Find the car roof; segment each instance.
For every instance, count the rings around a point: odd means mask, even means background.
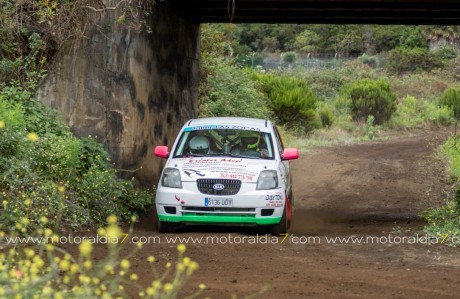
[[[188,126],[211,125],[227,124],[244,125],[253,125],[261,127],[270,127],[271,123],[269,120],[253,118],[235,117],[212,117],[208,118],[201,118],[193,119],[189,120],[186,124]]]

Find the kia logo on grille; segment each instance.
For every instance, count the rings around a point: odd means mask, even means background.
[[[226,187],[222,184],[218,183],[219,184],[214,184],[213,187],[213,189],[217,191],[222,190]]]

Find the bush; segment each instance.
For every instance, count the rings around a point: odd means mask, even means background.
[[[357,60],[345,62],[343,66],[331,68],[313,68],[305,69],[300,72],[295,74],[295,76],[302,78],[306,81],[308,85],[319,99],[330,103],[338,94],[339,90],[345,85],[349,84],[357,80],[366,78],[371,79],[377,78],[376,70],[368,65],[364,64]]]
[[[181,290],[199,266],[197,262],[184,255],[187,246],[180,243],[177,247],[177,260],[163,261],[151,255],[141,261],[134,256],[139,250],[144,250],[141,241],[132,249],[125,247],[125,238],[133,234],[133,224],[126,233],[119,225],[117,217],[113,215],[106,218],[108,225],[97,230],[97,234],[73,237],[69,235],[60,236],[47,227],[47,218],[42,218],[43,228],[33,232],[35,242],[18,242],[12,245],[10,241],[15,239],[0,231],[0,244],[3,250],[0,254],[0,298],[178,298]],[[137,273],[134,265],[139,262],[150,264],[150,271],[148,281],[140,277],[146,273]],[[65,242],[78,246],[78,254],[73,255],[59,246]],[[189,294],[189,298],[195,298],[201,294],[206,287],[202,282],[193,294]],[[24,217],[16,223],[21,227],[30,220]],[[106,243],[105,248],[96,244]],[[133,218],[132,223],[137,219]]]
[[[0,216],[0,225],[10,231],[26,234],[31,231],[42,217],[50,218],[50,226],[70,226],[75,228],[84,225],[92,226],[104,223],[106,217],[110,214],[114,214],[124,221],[128,220],[133,214],[142,213],[152,204],[152,196],[149,192],[136,190],[131,181],[117,180],[115,172],[109,163],[109,157],[102,146],[91,139],[80,140],[73,136],[68,128],[57,118],[58,114],[38,101],[31,99],[29,93],[23,91],[21,87],[7,87],[0,91],[0,199],[3,204]],[[27,225],[19,226],[15,223],[24,217],[30,219]],[[26,111],[34,111],[28,115]]]
[[[376,67],[379,65],[379,60],[377,56],[370,56],[364,53],[363,55],[359,57],[359,59],[361,62],[362,63],[370,66],[375,68]]]
[[[213,66],[209,66],[212,70],[213,75],[209,76],[205,86],[202,86],[202,96],[200,100],[200,116],[227,116],[250,117],[268,119],[272,118],[272,113],[268,107],[263,95],[257,88],[248,73],[221,60],[216,60]]]
[[[289,64],[287,65],[294,64],[296,62],[297,58],[297,54],[294,52],[286,52],[281,55],[282,61],[285,64]]]
[[[449,172],[456,184],[456,191],[453,198],[448,198],[444,206],[433,208],[423,212],[421,216],[428,222],[424,229],[427,233],[443,240],[443,242],[451,246],[460,246],[460,208],[459,204],[460,200],[460,189],[459,185],[460,171],[460,164],[459,137],[455,135],[450,137],[442,146],[440,150],[441,157],[444,157],[446,162],[448,163]]]
[[[454,59],[458,56],[459,52],[458,50],[451,46],[444,46],[438,48],[433,51],[434,55],[435,55],[442,60],[446,61]]]
[[[253,78],[261,84],[262,89],[267,96],[277,119],[283,124],[285,124],[289,127],[298,129],[304,132],[308,132],[317,127],[317,123],[315,119],[315,112],[317,99],[305,81],[289,76],[279,76],[272,74],[263,74],[253,72]]]
[[[460,118],[460,90],[455,88],[448,88],[441,97],[439,101],[440,105],[448,107],[453,110],[454,114],[456,118]]]
[[[391,91],[390,86],[386,81],[380,80],[374,81],[365,79],[354,82],[354,84],[344,87],[341,93],[342,97],[345,98],[350,106],[350,110],[354,120],[362,121],[366,121],[371,114],[375,119],[375,124],[381,124],[389,119],[396,110],[396,95]]]
[[[401,47],[393,49],[389,53],[389,54],[386,66],[389,72],[399,74],[407,72],[422,71],[430,71],[437,68],[442,68],[444,65],[442,61],[438,56],[431,52],[427,49],[421,48],[406,48]]]
[[[320,117],[322,127],[327,128],[328,128],[333,124],[334,120],[334,116],[331,110],[327,104],[322,104],[318,109],[319,119]]]

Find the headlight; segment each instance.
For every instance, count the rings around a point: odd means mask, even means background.
[[[182,188],[182,186],[180,174],[179,170],[175,168],[166,168],[163,173],[162,180],[162,186],[166,187],[177,188]]]
[[[257,190],[263,190],[274,189],[278,187],[278,176],[276,171],[274,170],[265,170],[260,173],[257,183]]]

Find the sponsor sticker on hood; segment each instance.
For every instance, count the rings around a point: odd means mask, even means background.
[[[174,159],[171,163],[180,170],[182,179],[184,181],[194,181],[199,178],[230,179],[236,179],[245,182],[256,182],[260,172],[266,169],[274,169],[275,162],[273,161],[248,159],[227,157],[193,157],[189,158]]]

